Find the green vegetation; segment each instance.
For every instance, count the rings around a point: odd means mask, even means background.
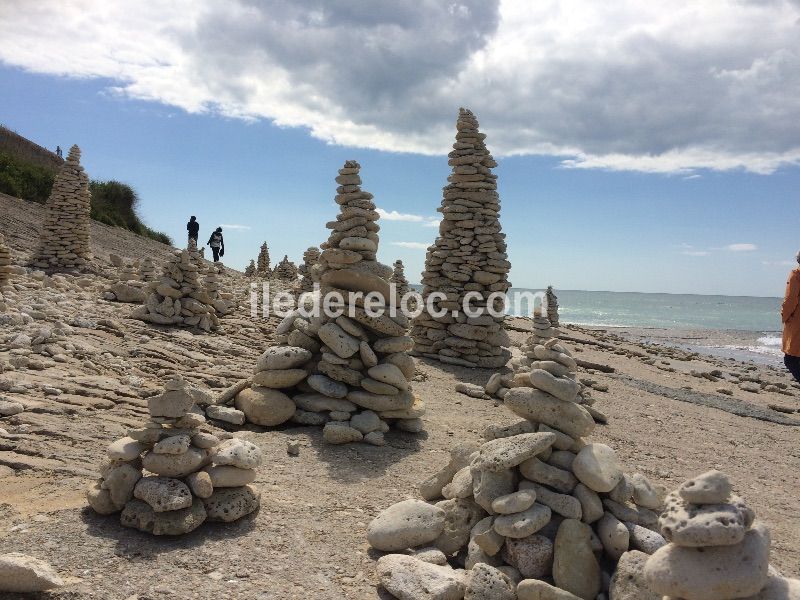
[[[142,222],[137,213],[138,197],[135,191],[128,185],[115,181],[90,181],[91,197],[91,218],[108,225],[122,228],[172,246],[172,240],[165,234],[151,229]],[[43,204],[49,196],[55,177],[56,170],[40,166],[31,161],[20,158],[9,152],[0,152],[0,192],[19,198]]]
[[[17,158],[9,152],[0,152],[0,192],[16,197],[34,201],[40,203],[44,203],[49,195],[55,176],[53,170]]]

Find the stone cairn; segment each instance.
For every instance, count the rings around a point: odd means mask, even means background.
[[[267,349],[257,362],[252,378],[223,393],[207,411],[208,416],[233,422],[245,420],[261,426],[275,426],[290,420],[299,424],[324,426],[323,440],[333,444],[362,441],[376,445],[384,445],[384,434],[393,425],[402,431],[419,432],[423,427],[424,403],[413,395],[410,383],[415,373],[414,360],[408,354],[413,342],[407,335],[409,320],[399,312],[393,317],[387,306],[380,316],[372,316],[362,307],[363,295],[376,291],[385,302],[392,302],[388,280],[392,272],[391,268],[376,261],[379,217],[370,193],[361,190],[360,165],[348,160],[339,172],[336,202],[342,207],[336,219],[325,226],[333,231],[323,245],[318,268],[322,295],[336,291],[344,297],[344,315],[334,318],[323,314],[304,318],[299,309],[289,314],[276,329],[277,345]],[[360,292],[362,296],[350,298],[350,292]],[[311,304],[315,299],[309,296],[306,301]],[[235,410],[223,405],[235,404]]]
[[[110,286],[109,290],[104,294],[104,298],[111,301],[130,303],[142,303],[146,300],[147,294],[146,285],[140,280],[139,265],[129,261],[123,263],[118,272],[118,280]]]
[[[751,600],[795,600],[800,598],[800,580],[783,578],[769,566],[770,536],[768,529],[761,523],[754,524],[755,514],[740,497],[733,495],[730,481],[724,473],[713,470],[687,481],[667,496],[664,510],[659,520],[662,535],[670,542],[653,553],[644,564],[644,580],[651,590],[653,599],[660,600],[662,595],[687,600],[728,600],[736,598],[747,598]]]
[[[256,267],[255,260],[251,259],[250,262],[244,271],[244,275],[247,277],[254,277],[256,273]]]
[[[188,327],[197,327],[204,331],[216,330],[220,323],[211,298],[199,276],[203,267],[198,251],[176,250],[164,266],[164,270],[160,279],[151,281],[148,286],[149,292],[143,306],[139,307],[132,313],[131,318],[162,325],[176,325]]]
[[[394,268],[393,273],[390,279],[390,283],[394,283],[396,287],[396,293],[399,298],[402,298],[409,290],[409,284],[404,273],[404,266],[402,260],[396,260],[394,263]]]
[[[100,469],[101,478],[87,490],[87,499],[93,509],[104,516],[119,512],[122,525],[156,535],[178,535],[190,532],[207,520],[231,522],[255,511],[260,504],[260,493],[248,485],[256,479],[256,468],[261,464],[262,452],[255,444],[236,438],[221,441],[217,436],[201,430],[206,418],[194,407],[198,392],[179,379],[174,379],[165,384],[165,392],[148,400],[150,418],[143,428],[129,430],[129,435],[110,444],[107,451],[108,461]]]
[[[554,291],[552,286],[548,286],[546,291],[547,311],[547,316],[552,327],[558,328],[559,326],[558,299]]]
[[[266,242],[261,245],[259,254],[257,258],[256,276],[263,278],[268,278],[272,276],[271,264],[268,246]]]
[[[313,292],[314,287],[313,268],[318,262],[321,254],[319,248],[315,247],[310,247],[303,253],[303,264],[298,268],[299,273],[302,277],[299,289],[300,293]]]
[[[508,599],[594,600],[605,591],[619,557],[630,548],[651,554],[667,542],[655,530],[662,498],[642,474],[625,475],[612,448],[601,443],[588,443],[584,439],[596,426],[591,416],[576,400],[577,384],[567,376],[576,369],[573,360],[560,344],[542,350],[539,368],[530,373],[540,388],[516,387],[506,392],[504,406],[525,419],[508,426],[488,426],[482,443],[464,443],[453,448],[448,465],[420,485],[421,500],[405,500],[381,512],[368,527],[368,542],[377,550],[394,553],[378,559],[378,575],[385,589],[400,598],[417,598],[416,590],[437,588],[441,598],[493,598]]]
[[[146,282],[150,282],[155,278],[156,274],[156,269],[155,265],[153,261],[150,257],[146,257],[142,262],[139,271],[139,277],[141,281]]]
[[[90,244],[90,221],[91,199],[88,177],[80,163],[81,151],[77,145],[72,145],[67,158],[56,176],[50,195],[46,203],[46,212],[40,239],[40,243],[33,265],[39,268],[81,268],[86,266],[92,258]]]
[[[286,281],[295,281],[298,277],[298,270],[295,264],[288,259],[288,255],[285,255],[283,259],[274,267],[272,274],[273,277]]]
[[[6,285],[10,279],[12,272],[12,260],[10,250],[5,243],[5,236],[0,233],[0,286]]]
[[[486,314],[468,318],[462,309],[466,292],[478,292],[483,300],[471,304],[476,309],[487,306],[488,298],[494,292],[506,292],[510,285],[506,277],[511,265],[507,258],[505,236],[502,232],[499,220],[500,202],[496,187],[496,177],[490,169],[497,165],[484,144],[485,134],[479,132],[477,120],[471,111],[461,108],[457,122],[457,134],[449,162],[453,169],[446,186],[440,211],[443,215],[439,234],[433,246],[429,247],[422,279],[422,295],[427,309],[415,320],[411,334],[415,343],[414,353],[444,362],[469,367],[500,368],[510,359],[509,338],[503,327],[504,318]],[[448,297],[437,305],[447,310],[444,316],[434,318],[427,311],[428,296],[434,291],[445,293]],[[502,310],[500,303],[494,303],[496,309]],[[458,310],[458,317],[451,314]]]

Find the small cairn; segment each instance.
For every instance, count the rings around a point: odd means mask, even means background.
[[[244,271],[244,275],[251,278],[255,276],[256,272],[256,267],[255,260],[251,259],[250,262]]]
[[[231,309],[229,302],[231,296],[220,291],[221,289],[220,282],[220,278],[224,273],[224,265],[220,262],[208,264],[203,283],[210,302],[218,316],[223,316],[229,313]]]
[[[143,282],[148,283],[154,279],[156,275],[156,269],[155,265],[153,261],[150,257],[146,257],[142,262],[140,267],[139,274],[139,279]]]
[[[299,273],[302,277],[299,289],[300,293],[313,292],[314,288],[313,269],[318,262],[320,257],[320,250],[316,247],[310,247],[303,253],[303,264],[298,268]]]
[[[56,268],[79,269],[87,266],[92,258],[90,243],[90,222],[91,196],[88,177],[80,163],[81,151],[77,145],[72,145],[67,158],[57,174],[49,197],[45,205],[46,213],[40,237],[40,243],[33,264],[37,268]]]
[[[0,233],[0,286],[7,284],[10,279],[12,272],[12,260],[10,250],[5,243],[5,236]]]
[[[148,283],[149,293],[143,305],[134,310],[130,317],[155,324],[195,327],[207,332],[218,328],[219,321],[211,298],[199,276],[202,268],[202,264],[198,251],[176,250],[173,255],[166,263],[161,278]]]
[[[409,290],[409,284],[404,273],[404,266],[402,260],[397,259],[394,263],[393,267],[394,267],[393,273],[390,279],[390,283],[394,283],[396,287],[396,293],[398,298],[402,298]]]
[[[128,436],[112,443],[108,448],[108,462],[101,467],[99,480],[87,490],[87,500],[98,514],[109,515],[121,511],[121,525],[156,535],[181,535],[194,530],[206,520],[232,522],[255,511],[260,504],[260,493],[249,485],[256,479],[256,469],[262,462],[262,452],[255,444],[236,438],[221,440],[216,436],[201,429],[206,419],[195,406],[198,392],[178,378],[168,381],[163,393],[148,400],[150,419],[142,428],[130,430]]]
[[[548,286],[546,291],[547,311],[547,316],[552,327],[558,328],[559,326],[558,299],[554,291],[552,286]]]
[[[481,300],[471,303],[472,309],[486,308],[493,292],[505,293],[511,285],[506,278],[511,266],[506,253],[506,241],[499,222],[500,201],[496,188],[496,176],[490,170],[497,165],[484,144],[485,134],[479,132],[477,120],[471,111],[461,108],[457,122],[457,134],[449,162],[453,169],[439,209],[443,216],[436,241],[428,250],[422,281],[422,295],[426,308],[415,320],[411,333],[415,343],[414,353],[446,363],[470,367],[497,368],[504,366],[510,357],[508,333],[503,329],[504,315],[494,316],[489,313],[468,317],[464,310],[464,297],[469,292],[479,292]],[[429,294],[442,291],[448,297],[436,303],[440,309],[446,309],[446,315],[434,317],[427,311]],[[490,301],[496,312],[502,313],[502,301],[496,297]]]
[[[139,269],[137,264],[130,262],[124,262],[118,272],[118,281],[110,286],[110,289],[104,294],[104,298],[110,301],[129,303],[143,303],[146,299],[147,295],[147,291],[144,283],[140,280]]]
[[[653,597],[660,600],[662,595],[689,600],[728,600],[736,598],[747,598],[751,600],[791,600],[800,598],[800,580],[783,578],[769,566],[770,536],[768,529],[761,523],[754,524],[755,514],[740,497],[733,495],[730,480],[724,473],[713,470],[687,481],[667,496],[664,510],[659,519],[662,535],[670,543],[660,548],[648,558],[644,566],[644,579],[653,593]]]
[[[404,552],[411,547],[411,554],[391,554],[378,559],[377,570],[382,584],[389,592],[404,598],[399,591],[437,585],[445,598],[473,598],[593,600],[605,591],[618,559],[630,548],[651,554],[667,542],[655,531],[662,499],[642,474],[625,475],[613,449],[603,443],[589,443],[584,439],[596,426],[591,416],[577,401],[578,384],[568,377],[575,365],[562,346],[555,344],[543,352],[536,378],[542,388],[516,387],[506,392],[504,406],[525,419],[508,426],[487,426],[481,444],[465,443],[452,448],[450,463],[419,486],[423,500],[404,500],[381,512],[366,531],[371,547],[384,552]]]
[[[277,264],[273,270],[273,277],[286,281],[295,281],[298,276],[298,270],[295,264],[288,259],[288,255],[285,255],[283,259]]]
[[[276,329],[276,346],[268,347],[256,363],[252,378],[229,389],[207,411],[208,416],[234,422],[236,418],[225,405],[232,403],[248,422],[263,426],[275,426],[290,420],[298,424],[324,426],[323,440],[333,444],[363,441],[375,445],[384,445],[384,435],[392,425],[403,431],[418,432],[423,428],[424,403],[413,395],[410,383],[415,374],[414,360],[408,354],[413,342],[407,335],[409,320],[400,313],[392,314],[386,303],[391,303],[389,281],[392,269],[376,261],[379,225],[372,194],[361,190],[360,165],[348,160],[339,171],[336,202],[342,207],[336,220],[326,224],[331,233],[314,270],[319,273],[321,295],[337,292],[344,300],[344,314],[337,317],[305,312],[320,296],[306,295],[306,304],[289,314]],[[379,316],[372,316],[362,307],[363,296],[374,291],[385,301]]]
[[[259,254],[257,258],[256,276],[263,278],[270,278],[272,274],[270,258],[268,246],[266,241],[261,245]]]

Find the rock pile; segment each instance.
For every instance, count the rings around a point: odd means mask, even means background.
[[[105,299],[112,301],[131,303],[142,303],[146,300],[147,292],[144,284],[140,279],[138,265],[131,262],[124,262],[118,271],[118,280],[110,286],[109,290],[104,294]]]
[[[300,284],[300,293],[312,292],[314,288],[314,279],[312,275],[313,267],[318,263],[320,256],[320,250],[316,247],[310,247],[303,253],[303,264],[298,268],[299,273],[302,277]]]
[[[208,264],[203,282],[205,291],[217,315],[223,316],[229,313],[231,309],[231,294],[227,293],[221,291],[220,278],[224,273],[224,265],[220,262]]]
[[[532,321],[532,333],[520,347],[523,356],[519,359],[514,359],[511,364],[514,371],[517,372],[528,369],[534,361],[538,360],[535,353],[536,346],[547,344],[551,340],[557,338],[557,330],[551,326],[550,319],[539,310],[533,312]]]
[[[298,275],[298,270],[295,264],[288,259],[288,255],[285,255],[283,259],[273,268],[272,276],[279,279],[287,281],[293,281],[297,279]]]
[[[559,326],[558,299],[554,291],[552,286],[548,286],[546,291],[547,311],[547,316],[553,328],[558,328]]]
[[[268,246],[266,242],[261,245],[259,254],[257,258],[256,276],[264,278],[268,278],[272,276],[271,264]]]
[[[439,210],[443,216],[437,239],[428,250],[422,281],[422,295],[427,308],[415,321],[411,333],[415,343],[414,353],[448,363],[471,367],[500,368],[510,357],[508,336],[503,327],[504,300],[493,293],[504,294],[510,286],[506,276],[511,266],[507,256],[505,238],[499,222],[500,201],[496,188],[496,178],[491,169],[497,165],[484,144],[485,134],[479,132],[477,120],[471,111],[461,108],[457,122],[457,134],[449,162],[453,169]],[[447,298],[435,304],[440,309],[447,309],[443,316],[432,316],[427,309],[428,297],[433,292],[443,292]],[[470,292],[477,293],[480,300],[470,302],[474,311],[483,310],[479,316],[466,316],[464,308],[465,295]],[[496,316],[488,313],[487,307],[493,308]]]
[[[101,478],[87,490],[88,502],[97,513],[108,515],[121,511],[121,525],[157,535],[180,535],[194,530],[206,520],[231,522],[257,510],[261,495],[251,486],[262,459],[261,450],[252,443],[236,438],[221,440],[216,436],[201,429],[206,419],[194,405],[198,393],[178,378],[166,383],[165,392],[148,400],[150,419],[142,428],[130,430],[128,436],[110,444],[107,451],[108,462],[100,468]]]
[[[384,588],[400,598],[418,598],[407,591],[418,586],[448,590],[437,597],[575,600],[593,600],[606,591],[619,556],[631,548],[650,554],[666,543],[656,529],[661,498],[642,474],[625,475],[613,449],[603,443],[587,443],[584,439],[596,426],[590,414],[575,401],[579,385],[569,377],[575,364],[562,347],[555,343],[548,348],[541,347],[539,360],[530,377],[538,387],[516,387],[505,392],[505,406],[525,419],[508,426],[488,426],[482,444],[461,444],[452,450],[450,463],[419,486],[423,500],[405,500],[383,511],[368,527],[368,541],[375,549],[390,553],[413,549],[411,556],[392,554],[378,560],[378,573]],[[486,596],[486,589],[493,589],[496,595]]]
[[[396,293],[398,298],[402,298],[409,290],[409,284],[404,272],[404,266],[402,260],[396,260],[394,263],[394,268],[393,273],[390,279],[390,283],[394,283],[396,287]]]
[[[141,281],[148,283],[154,279],[156,275],[156,269],[155,265],[153,261],[150,257],[147,257],[142,261],[139,272],[139,277]]]
[[[250,262],[244,271],[244,275],[248,277],[254,277],[256,273],[256,267],[255,260],[251,259]]]
[[[336,316],[320,311],[315,315],[298,309],[287,316],[276,330],[277,345],[267,349],[257,362],[251,379],[223,394],[208,412],[217,411],[225,404],[234,403],[250,422],[264,426],[274,426],[290,420],[301,424],[324,426],[323,439],[334,444],[361,441],[377,445],[384,445],[384,433],[393,425],[404,431],[419,432],[423,426],[424,403],[413,395],[410,382],[415,373],[414,361],[408,354],[413,342],[407,335],[408,319],[399,313],[393,317],[388,309],[391,268],[376,261],[379,215],[369,193],[361,190],[358,162],[348,160],[339,172],[336,202],[342,207],[336,220],[326,224],[332,230],[327,242],[323,243],[319,264],[321,294],[338,293],[344,300],[343,314]],[[370,308],[379,316],[370,315],[364,307],[364,295],[376,292],[381,300]],[[306,296],[308,304],[321,301],[319,297]]]
[[[659,519],[662,535],[670,542],[651,555],[644,566],[644,579],[652,591],[654,599],[660,599],[662,595],[689,600],[728,600],[738,598],[748,598],[752,600],[788,600],[800,598],[800,581],[783,578],[769,567],[770,535],[766,527],[760,523],[754,524],[755,514],[742,499],[732,493],[731,483],[726,475],[718,471],[710,471],[686,482],[667,496],[665,509]]]
[[[72,145],[67,158],[56,176],[50,195],[46,203],[46,213],[40,236],[40,244],[33,263],[37,268],[81,268],[86,266],[92,258],[90,244],[90,220],[91,198],[88,177],[80,163],[81,152],[77,145]]]
[[[12,273],[12,260],[10,250],[5,243],[5,236],[0,233],[0,286],[6,284],[9,280]]]
[[[165,265],[161,278],[150,282],[148,295],[143,305],[132,312],[131,318],[138,319],[159,325],[175,325],[198,328],[204,331],[215,330],[219,324],[212,299],[199,276],[202,266],[198,251],[193,252],[177,250]]]

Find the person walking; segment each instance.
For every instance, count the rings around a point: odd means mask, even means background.
[[[188,233],[188,237],[191,241],[192,238],[196,243],[198,241],[199,229],[199,222],[197,221],[195,216],[191,216],[189,221],[186,226]]]
[[[224,241],[222,233],[222,228],[218,227],[211,235],[207,243],[211,247],[213,254],[213,261],[218,262],[220,257],[224,256]]]
[[[782,348],[784,355],[784,364],[798,382],[800,382],[800,265],[790,272],[785,295],[781,309],[781,317],[783,325]],[[800,263],[800,251],[796,257],[798,263]]]
[[[61,145],[57,145],[56,151],[56,155],[60,158],[62,158],[62,150],[60,146]]]

